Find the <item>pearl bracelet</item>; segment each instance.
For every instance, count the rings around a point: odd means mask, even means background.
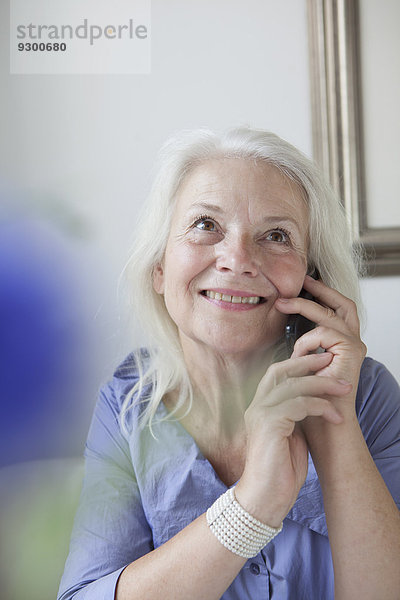
[[[282,529],[282,522],[279,528],[273,528],[261,522],[244,510],[244,509],[237,501],[234,494],[234,489],[232,488],[221,495],[207,511],[206,516],[207,522],[212,532],[217,538],[221,544],[235,554],[245,558],[251,558],[256,556],[265,545],[271,541]]]

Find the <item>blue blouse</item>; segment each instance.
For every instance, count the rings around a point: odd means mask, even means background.
[[[204,512],[227,488],[201,453],[193,439],[178,421],[170,420],[154,424],[155,440],[148,428],[140,429],[138,419],[142,409],[139,404],[130,412],[129,425],[131,433],[128,437],[121,430],[118,418],[124,397],[137,380],[137,371],[131,354],[115,372],[113,380],[102,389],[92,420],[85,451],[86,470],[80,502],[73,529],[69,552],[57,600],[113,600],[118,577],[125,566],[164,543]],[[248,560],[231,585],[222,596],[222,600],[266,600],[270,598],[305,600],[315,599],[334,600],[333,568],[320,484],[310,456],[307,478],[292,509],[285,519],[282,532],[255,557]],[[360,425],[371,454],[395,501],[400,508],[400,392],[398,384],[383,365],[367,357],[363,363],[357,395],[356,408]],[[161,403],[156,416],[166,416],[166,408]]]

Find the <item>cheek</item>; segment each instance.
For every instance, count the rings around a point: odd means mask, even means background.
[[[276,288],[281,296],[286,297],[297,297],[303,286],[304,278],[307,271],[306,262],[302,256],[298,255],[296,256],[292,256],[282,257],[281,260],[275,260],[269,271],[269,278]]]
[[[200,274],[213,262],[215,253],[209,248],[204,249],[198,246],[186,245],[170,248],[166,255],[166,282],[173,286],[179,282],[180,286],[184,286],[188,287],[193,279]]]

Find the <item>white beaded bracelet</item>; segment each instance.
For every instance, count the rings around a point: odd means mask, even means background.
[[[233,553],[244,558],[251,558],[256,556],[265,545],[271,541],[282,529],[282,522],[279,528],[273,528],[261,522],[247,512],[237,501],[234,494],[234,489],[232,488],[219,497],[207,511],[206,516],[207,522],[211,530],[220,542],[223,545]]]

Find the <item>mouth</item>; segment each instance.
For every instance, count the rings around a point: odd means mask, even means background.
[[[248,296],[233,295],[216,291],[210,290],[202,290],[201,294],[211,299],[232,304],[246,304],[257,305],[266,302],[266,298],[259,296],[254,296],[246,295]]]

